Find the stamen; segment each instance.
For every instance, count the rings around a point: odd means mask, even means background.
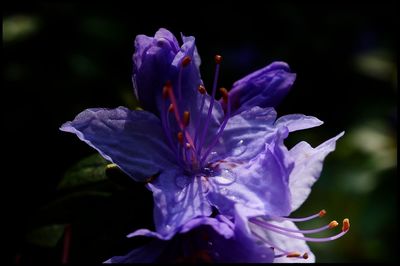
[[[330,222],[328,226],[329,226],[329,230],[330,229],[334,228],[338,226],[338,222],[334,220]]]
[[[171,82],[169,81],[167,81],[163,88],[162,95],[162,97],[164,100],[168,98],[169,92],[169,91],[172,87]]]
[[[203,96],[206,92],[206,90],[204,86],[203,85],[199,85],[198,90]]]
[[[217,85],[219,73],[220,65],[222,58],[220,55],[216,55],[215,58],[216,65],[213,85],[211,99],[210,98],[210,103],[207,115],[203,129],[202,133],[201,133],[199,145],[198,147],[202,147],[203,144],[205,139],[209,124],[210,120],[211,120],[213,107],[214,106],[215,96]],[[201,148],[197,150],[197,155],[200,156],[200,154]]]
[[[185,56],[182,61],[182,66],[185,67],[191,62],[191,57],[189,56]]]
[[[301,218],[295,218],[283,217],[271,216],[271,218],[278,221],[285,220],[296,222],[302,222],[307,221],[320,217],[324,216],[327,212],[325,210],[321,210],[321,211],[313,215],[307,217]]]
[[[343,221],[342,231],[345,232],[347,232],[348,231],[350,227],[350,223],[348,218],[345,218]]]
[[[174,108],[173,104],[170,104],[168,110],[169,114],[170,113],[174,112]]]
[[[183,144],[183,133],[182,132],[178,132],[177,136],[178,140],[179,143],[182,144]]]
[[[216,144],[218,140],[222,134],[225,128],[230,117],[231,110],[230,99],[229,95],[226,89],[225,88],[221,88],[220,90],[224,98],[224,102],[226,98],[227,106],[227,112],[225,115],[224,120],[220,126],[220,127],[215,137],[211,144],[209,145],[207,150],[201,158],[200,163],[201,166],[205,160],[210,153],[212,149]]]
[[[255,219],[257,218],[253,217],[249,219],[249,221],[259,225],[264,225],[268,227],[272,227],[283,231],[297,233],[307,234],[311,234],[320,232],[324,231],[328,229],[331,229],[337,226],[339,224],[335,221],[333,221],[327,225],[323,226],[319,228],[313,229],[304,230],[296,229],[292,229],[280,226],[267,222],[263,220]],[[336,226],[335,224],[336,222]]]
[[[290,253],[286,255],[286,257],[291,258],[296,257],[300,257],[301,255],[301,253],[297,252],[290,252]]]
[[[215,59],[216,64],[220,64],[222,60],[222,56],[220,55],[215,55],[214,59]]]
[[[309,256],[307,252],[305,252],[302,257],[305,259],[308,259]]]
[[[190,119],[190,113],[189,111],[185,111],[183,114],[183,118],[182,121],[184,126],[187,127],[189,125]]]
[[[287,232],[287,230],[285,231],[278,229],[275,228],[262,223],[258,220],[253,219],[252,222],[268,230],[284,235],[288,237],[307,241],[314,242],[325,242],[334,240],[339,238],[346,234],[348,230],[340,232],[340,233],[334,236],[330,237],[323,238],[319,238],[305,237],[292,234]],[[343,229],[348,229],[347,224],[349,227],[349,222],[346,218],[343,222]]]

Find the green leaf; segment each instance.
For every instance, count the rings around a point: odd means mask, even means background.
[[[27,242],[40,246],[45,247],[55,247],[60,239],[62,238],[64,231],[65,225],[63,224],[52,224],[54,225],[49,225],[37,228],[27,234],[26,237]]]
[[[71,188],[96,182],[104,180],[107,178],[105,172],[108,162],[98,154],[95,154],[90,156],[83,159],[68,170],[59,184],[58,188],[61,189]]]

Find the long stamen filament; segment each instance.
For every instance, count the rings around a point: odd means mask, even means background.
[[[222,134],[225,128],[230,117],[231,109],[230,98],[228,93],[226,89],[225,88],[221,88],[220,90],[224,101],[227,103],[227,112],[225,115],[224,120],[221,125],[214,139],[210,145],[209,145],[207,150],[202,157],[200,161],[200,165],[202,165],[204,161],[210,153],[212,149],[216,144],[218,140]]]
[[[265,221],[256,219],[255,218],[251,218],[248,220],[252,222],[256,220],[257,221],[261,224],[281,230],[289,232],[297,233],[308,234],[316,233],[324,231],[328,229],[331,229],[337,226],[339,224],[335,221],[333,221],[326,225],[319,228],[306,230],[294,229],[287,228],[273,224],[270,223]]]
[[[216,91],[221,61],[222,61],[222,57],[218,55],[215,58],[216,65],[215,72],[214,80],[212,89],[212,93],[211,97],[208,111],[204,126],[200,138],[199,146],[198,146],[200,149],[198,149],[197,154],[200,158],[200,152],[205,139],[211,117],[212,112],[214,104]]]
[[[341,237],[346,234],[349,230],[348,231],[349,226],[349,222],[346,218],[343,223],[348,225],[347,230],[342,231],[338,234],[331,237],[320,238],[304,237],[289,233],[264,224],[259,221],[254,219],[255,220],[252,220],[253,223],[258,225],[265,229],[284,235],[291,238],[294,238],[311,242],[325,242],[335,240]]]
[[[283,217],[279,217],[271,216],[271,218],[278,221],[285,220],[295,222],[302,222],[311,220],[316,218],[323,217],[326,213],[326,211],[325,210],[321,210],[321,211],[313,215],[307,217],[301,218],[295,218]]]

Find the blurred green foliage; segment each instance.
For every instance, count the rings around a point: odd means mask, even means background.
[[[303,139],[315,146],[345,129],[346,133],[338,143],[336,151],[326,158],[323,172],[308,200],[293,216],[304,216],[325,208],[329,213],[321,220],[309,222],[304,227],[315,227],[335,219],[350,218],[352,228],[346,236],[336,241],[319,244],[309,243],[319,262],[395,262],[396,249],[398,196],[397,189],[397,88],[396,38],[397,20],[394,2],[374,4],[297,4],[289,2],[239,5],[222,1],[211,5],[202,5],[190,11],[182,7],[159,4],[123,5],[64,3],[8,4],[3,13],[3,79],[5,87],[2,98],[6,100],[2,114],[2,132],[6,136],[5,151],[9,189],[7,212],[11,218],[8,222],[10,251],[8,260],[26,263],[61,262],[63,225],[71,224],[71,262],[101,262],[113,255],[120,255],[144,243],[145,239],[125,239],[125,235],[139,228],[152,228],[152,197],[143,184],[136,183],[116,169],[106,172],[107,162],[76,138],[58,131],[59,126],[86,108],[126,106],[133,109],[138,107],[138,101],[134,98],[130,79],[134,37],[138,34],[152,35],[159,27],[167,27],[176,34],[194,35],[202,61],[201,72],[206,85],[213,80],[213,55],[220,52],[224,57],[219,84],[228,87],[242,76],[275,60],[285,60],[298,75],[292,91],[278,108],[278,114],[299,113],[316,116],[326,123],[321,127],[293,133],[285,143],[290,146]]]

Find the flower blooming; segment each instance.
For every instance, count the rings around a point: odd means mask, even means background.
[[[267,261],[292,261],[294,257],[315,261],[305,241],[328,241],[338,238],[349,230],[349,222],[345,218],[341,234],[328,238],[312,238],[305,235],[336,227],[338,223],[334,221],[323,227],[311,230],[299,230],[294,223],[306,221],[323,215],[324,211],[305,218],[291,218],[287,217],[305,201],[321,172],[324,158],[335,149],[335,145],[342,133],[314,148],[304,141],[288,150],[283,142],[290,132],[316,127],[323,123],[317,118],[300,114],[287,115],[277,118],[274,108],[288,92],[296,77],[285,62],[275,62],[237,81],[229,92],[224,88],[220,88],[221,100],[215,100],[222,57],[215,56],[216,69],[210,95],[208,94],[199,72],[200,60],[193,38],[182,36],[182,46],[167,29],[161,29],[152,37],[142,35],[136,36],[133,75],[134,93],[146,111],[132,110],[122,107],[114,109],[94,108],[83,111],[74,120],[63,125],[60,130],[74,133],[82,140],[97,150],[105,158],[113,162],[136,181],[146,182],[146,187],[154,193],[154,217],[156,233],[142,228],[128,236],[144,235],[156,238],[151,247],[160,251],[160,256],[165,253],[165,241],[179,241],[191,230],[209,231],[214,250],[220,248],[218,256],[207,251],[207,258],[217,261],[228,261],[225,246],[240,250],[244,243],[252,243],[254,252],[239,255],[233,260],[244,262]],[[150,251],[146,248],[136,250],[124,257],[115,257],[109,262],[137,262]]]

